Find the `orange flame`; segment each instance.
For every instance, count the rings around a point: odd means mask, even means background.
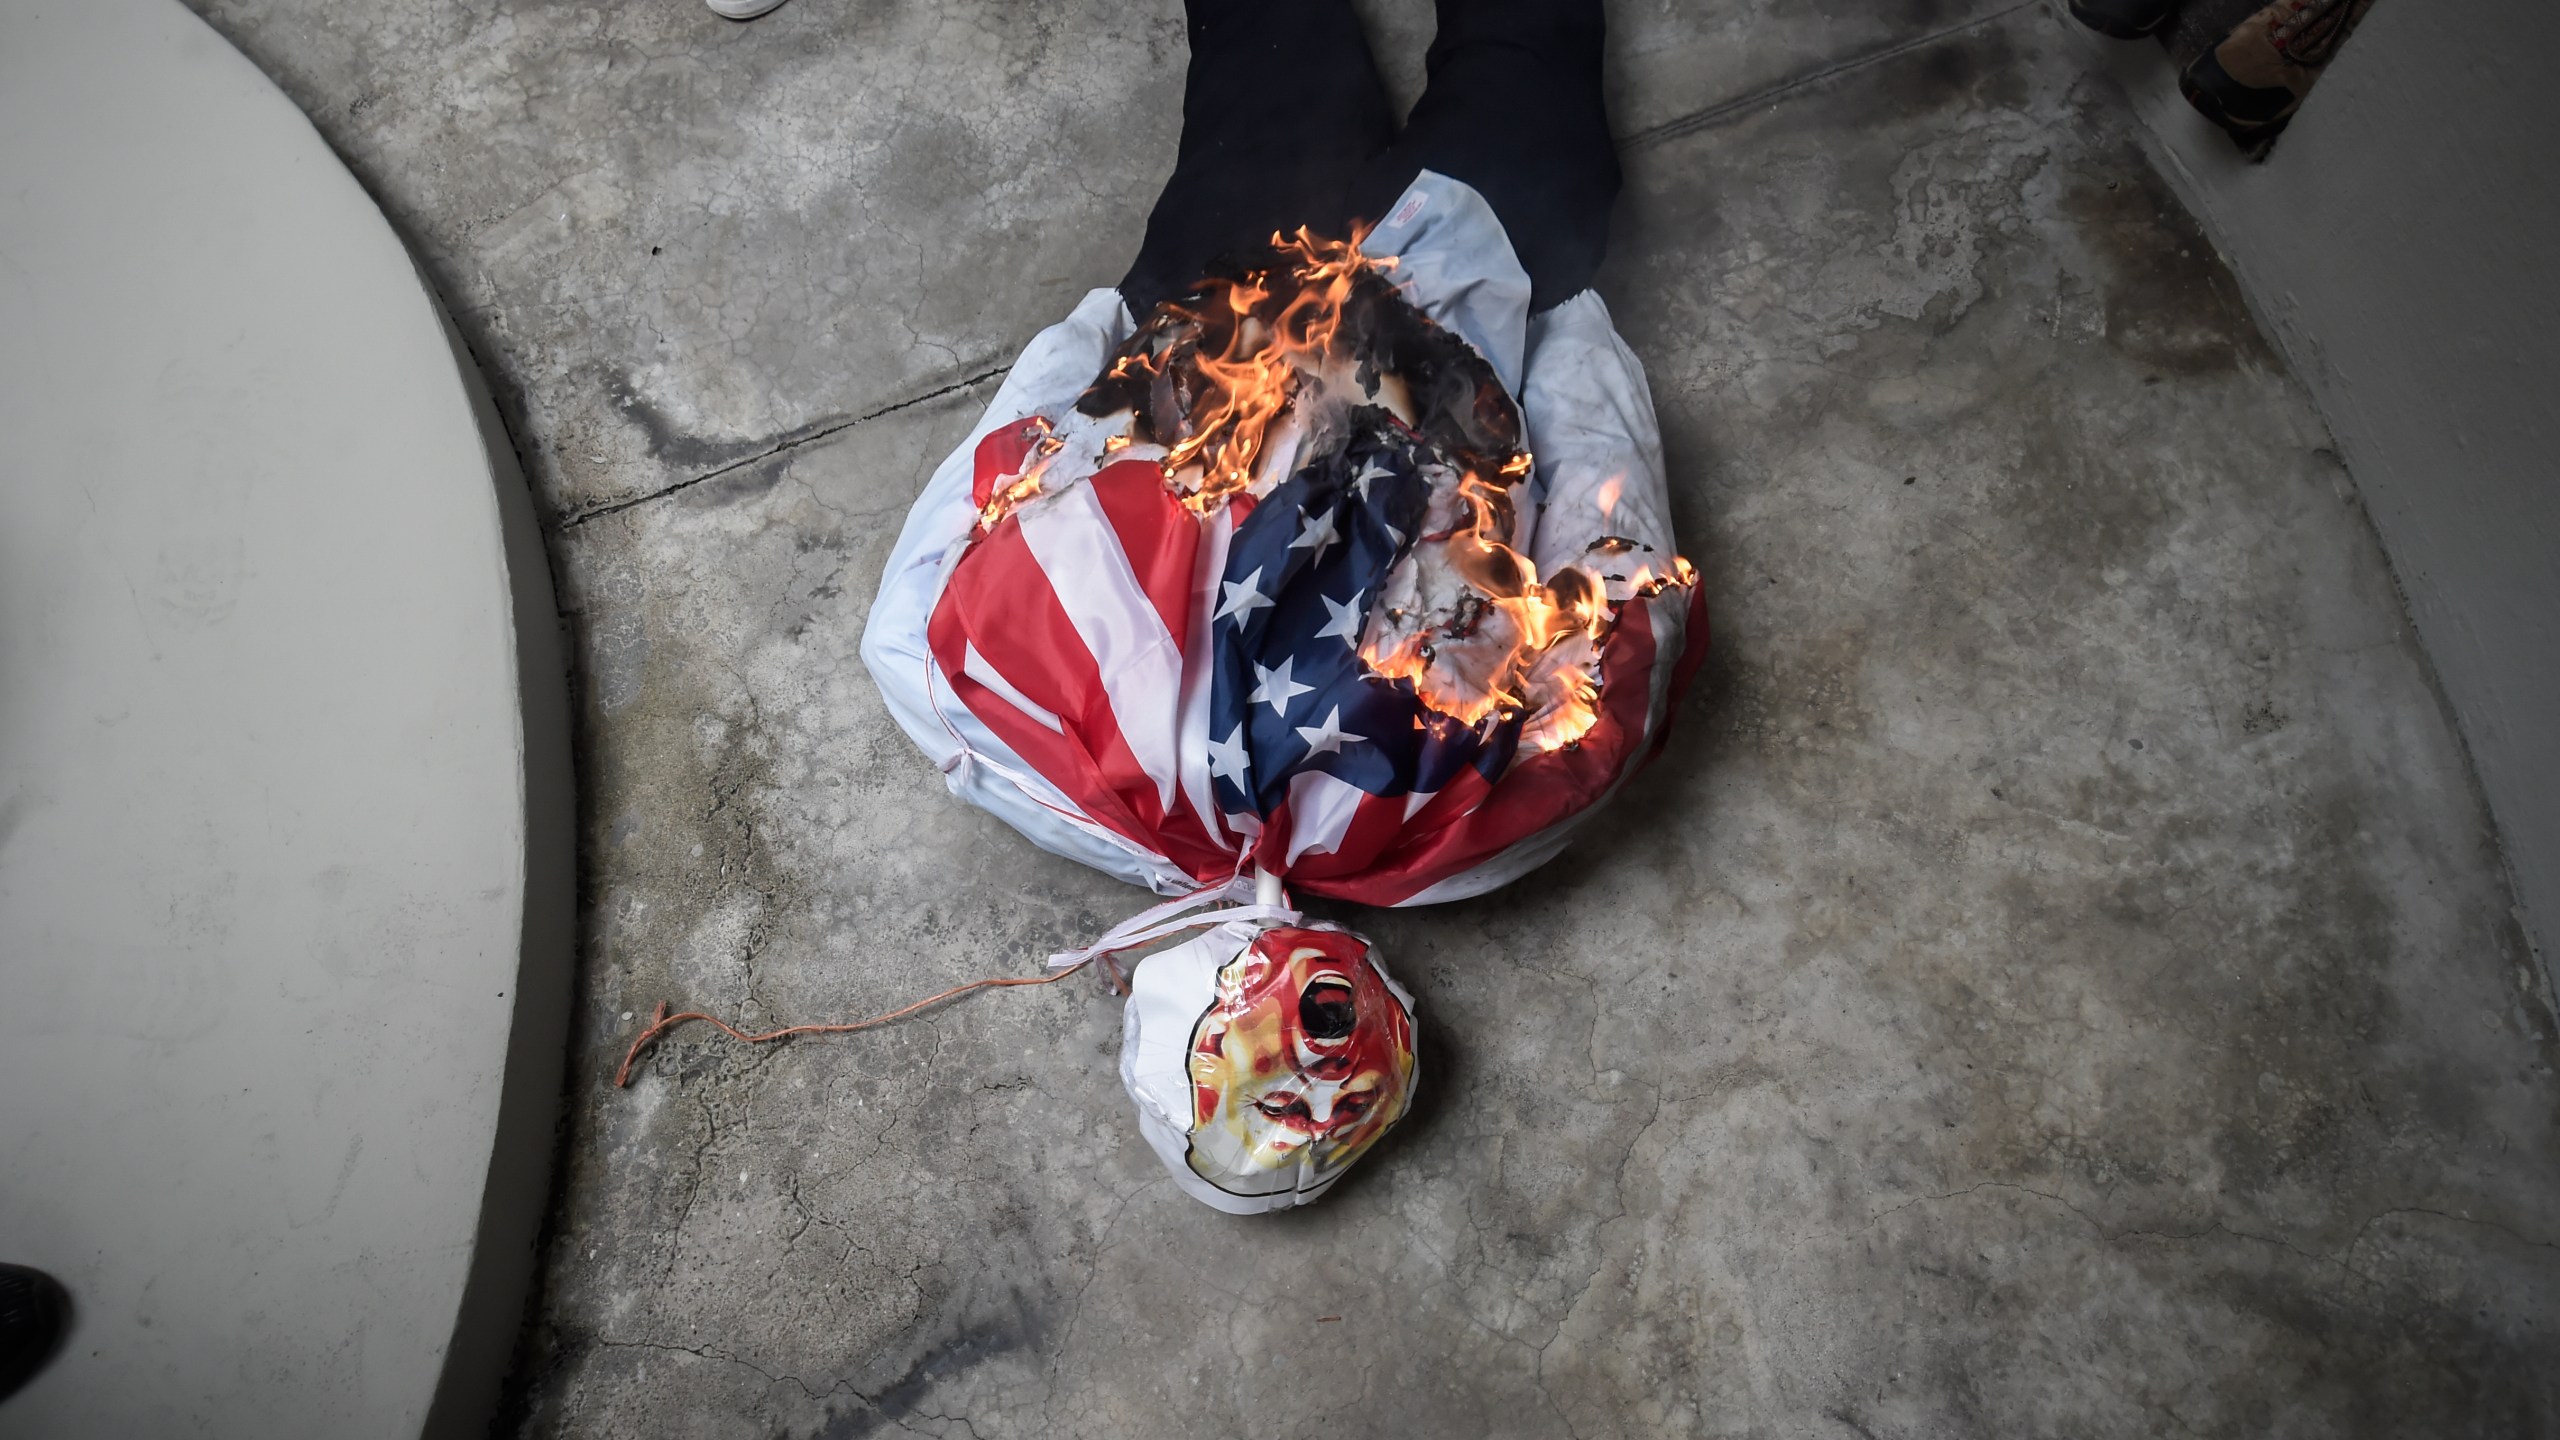
[[[1468,616],[1467,634],[1454,640],[1428,629],[1383,648],[1373,636],[1361,653],[1375,675],[1410,681],[1426,705],[1452,722],[1472,727],[1495,715],[1532,717],[1524,742],[1534,751],[1574,743],[1597,723],[1596,654],[1613,616],[1606,591],[1594,575],[1572,568],[1542,585],[1535,564],[1508,544],[1514,521],[1511,492],[1534,468],[1525,450],[1506,457],[1492,480],[1469,472],[1459,484],[1467,522],[1444,538],[1446,560],[1482,602]],[[1320,240],[1302,226],[1294,236],[1272,236],[1287,276],[1255,271],[1239,281],[1212,281],[1204,288],[1232,321],[1222,353],[1195,358],[1206,391],[1191,409],[1189,434],[1171,445],[1162,462],[1169,484],[1195,512],[1205,513],[1253,486],[1271,427],[1292,403],[1303,373],[1321,373],[1362,269],[1391,265],[1362,255],[1358,230],[1347,243]]]
[[[1168,480],[1192,510],[1204,514],[1253,484],[1270,426],[1283,414],[1295,392],[1301,370],[1318,370],[1343,322],[1343,312],[1362,269],[1390,269],[1392,260],[1372,260],[1359,252],[1360,231],[1343,243],[1318,239],[1302,226],[1293,237],[1275,233],[1271,239],[1296,284],[1276,307],[1272,272],[1254,271],[1242,281],[1211,280],[1203,288],[1221,298],[1233,322],[1221,354],[1198,353],[1195,370],[1209,388],[1190,414],[1190,434],[1172,444],[1162,462]],[[1197,483],[1185,485],[1181,472],[1197,466]]]
[[[990,529],[1040,492],[1043,475],[1064,446],[1064,441],[1052,431],[1050,421],[1035,415],[1030,421],[1041,433],[1029,450],[1020,469],[1008,477],[1001,477],[979,515],[981,529]]]
[[[1600,656],[1622,600],[1648,598],[1667,587],[1694,583],[1694,571],[1674,556],[1660,573],[1643,563],[1622,574],[1618,561],[1643,547],[1610,540],[1543,582],[1533,561],[1513,548],[1515,489],[1533,473],[1532,456],[1514,449],[1487,476],[1468,469],[1457,482],[1455,523],[1443,532],[1417,537],[1407,562],[1444,567],[1429,592],[1458,599],[1409,628],[1403,611],[1373,613],[1359,653],[1372,674],[1409,683],[1432,714],[1426,729],[1520,719],[1523,755],[1576,744],[1598,722]],[[1173,307],[1191,342],[1126,353],[1112,363],[1109,378],[1171,383],[1182,412],[1172,435],[1155,421],[1166,488],[1188,509],[1203,516],[1254,488],[1271,455],[1295,430],[1275,428],[1301,395],[1329,387],[1351,357],[1332,354],[1364,273],[1388,270],[1395,261],[1362,255],[1358,228],[1347,241],[1324,241],[1302,226],[1294,235],[1273,234],[1276,266],[1202,284],[1198,299]],[[1016,475],[1002,478],[980,517],[990,527],[1041,492],[1042,476],[1065,442],[1044,432]],[[1604,521],[1621,498],[1622,479],[1611,478],[1594,497]],[[1103,442],[1106,459],[1132,446],[1125,431]],[[1379,401],[1410,425],[1412,415],[1394,398]],[[1380,383],[1400,396],[1402,381],[1388,375]]]
[[[1470,492],[1475,513],[1469,527],[1446,538],[1448,559],[1486,603],[1463,638],[1428,630],[1407,636],[1383,650],[1374,636],[1362,649],[1363,663],[1383,678],[1409,680],[1429,708],[1462,726],[1475,726],[1492,717],[1530,716],[1535,734],[1523,740],[1532,753],[1576,742],[1598,722],[1597,688],[1585,663],[1545,663],[1570,648],[1579,662],[1595,657],[1613,619],[1604,589],[1587,572],[1570,567],[1542,585],[1533,563],[1498,538],[1492,507]],[[1463,483],[1471,489],[1481,484],[1471,476]]]

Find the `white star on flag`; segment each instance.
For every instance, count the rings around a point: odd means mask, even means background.
[[[1383,465],[1374,455],[1365,462],[1361,471],[1352,482],[1361,500],[1365,503],[1369,497],[1369,486],[1376,479],[1393,478],[1395,471]]]
[[[1321,727],[1294,727],[1309,747],[1309,757],[1319,754],[1339,753],[1344,743],[1363,743],[1367,737],[1344,731],[1340,725],[1340,707],[1336,705]]]
[[[1240,722],[1223,741],[1211,740],[1207,746],[1210,761],[1209,772],[1212,779],[1227,779],[1242,788],[1247,757],[1246,747],[1243,740],[1245,728]]]
[[[1340,536],[1334,522],[1336,510],[1328,509],[1322,516],[1304,515],[1304,527],[1289,548],[1296,549],[1314,547],[1314,561],[1321,561],[1324,552],[1331,544],[1339,542]]]
[[[1241,582],[1222,582],[1225,593],[1223,604],[1213,617],[1213,621],[1233,616],[1241,629],[1255,608],[1270,607],[1274,602],[1257,588],[1262,569],[1257,568]]]
[[[1360,601],[1365,591],[1357,592],[1347,601],[1339,602],[1318,594],[1331,616],[1327,625],[1316,632],[1314,638],[1340,637],[1354,649],[1358,649],[1361,625],[1359,611]]]
[[[1267,669],[1257,662],[1252,663],[1258,681],[1246,703],[1269,703],[1277,717],[1285,718],[1288,706],[1297,695],[1311,692],[1315,687],[1293,681],[1291,673],[1295,659],[1288,658],[1277,669]]]

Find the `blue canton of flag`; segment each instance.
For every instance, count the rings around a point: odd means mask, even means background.
[[[1211,696],[1211,773],[1222,810],[1268,817],[1289,794],[1291,778],[1303,771],[1321,771],[1376,797],[1435,792],[1468,764],[1497,779],[1517,746],[1519,718],[1468,727],[1432,719],[1409,682],[1369,674],[1358,653],[1372,603],[1424,521],[1429,493],[1416,450],[1395,434],[1366,431],[1330,458],[1304,468],[1261,500],[1232,536],[1212,630],[1215,668]]]

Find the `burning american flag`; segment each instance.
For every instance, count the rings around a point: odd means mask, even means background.
[[[1396,259],[1301,233],[1275,239],[1266,263],[1214,281],[1119,333],[1079,394],[986,430],[970,454],[968,508],[940,507],[944,538],[920,645],[865,647],[902,717],[970,799],[1011,788],[994,807],[1040,842],[1175,893],[1222,886],[1257,867],[1305,891],[1386,906],[1456,898],[1498,885],[1553,855],[1570,825],[1646,759],[1705,636],[1693,572],[1670,551],[1660,473],[1539,475],[1514,398],[1484,354],[1428,312],[1429,272],[1400,286]]]

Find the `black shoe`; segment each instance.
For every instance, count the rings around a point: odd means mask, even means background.
[[[0,1399],[4,1399],[32,1378],[52,1356],[67,1331],[70,1309],[67,1293],[46,1273],[22,1266],[0,1264]]]
[[[2169,22],[2176,10],[2176,0],[2069,0],[2069,9],[2074,18],[2099,33],[2119,39],[2139,39],[2155,33]]]
[[[2239,24],[2217,46],[2196,58],[2181,75],[2181,91],[2191,105],[2258,156],[2287,123],[2373,0],[2275,0]]]
[[[2233,77],[2215,51],[2205,51],[2180,75],[2180,90],[2191,106],[2246,147],[2266,145],[2279,135],[2300,103],[2301,95],[2290,87],[2263,87],[2248,85]]]

